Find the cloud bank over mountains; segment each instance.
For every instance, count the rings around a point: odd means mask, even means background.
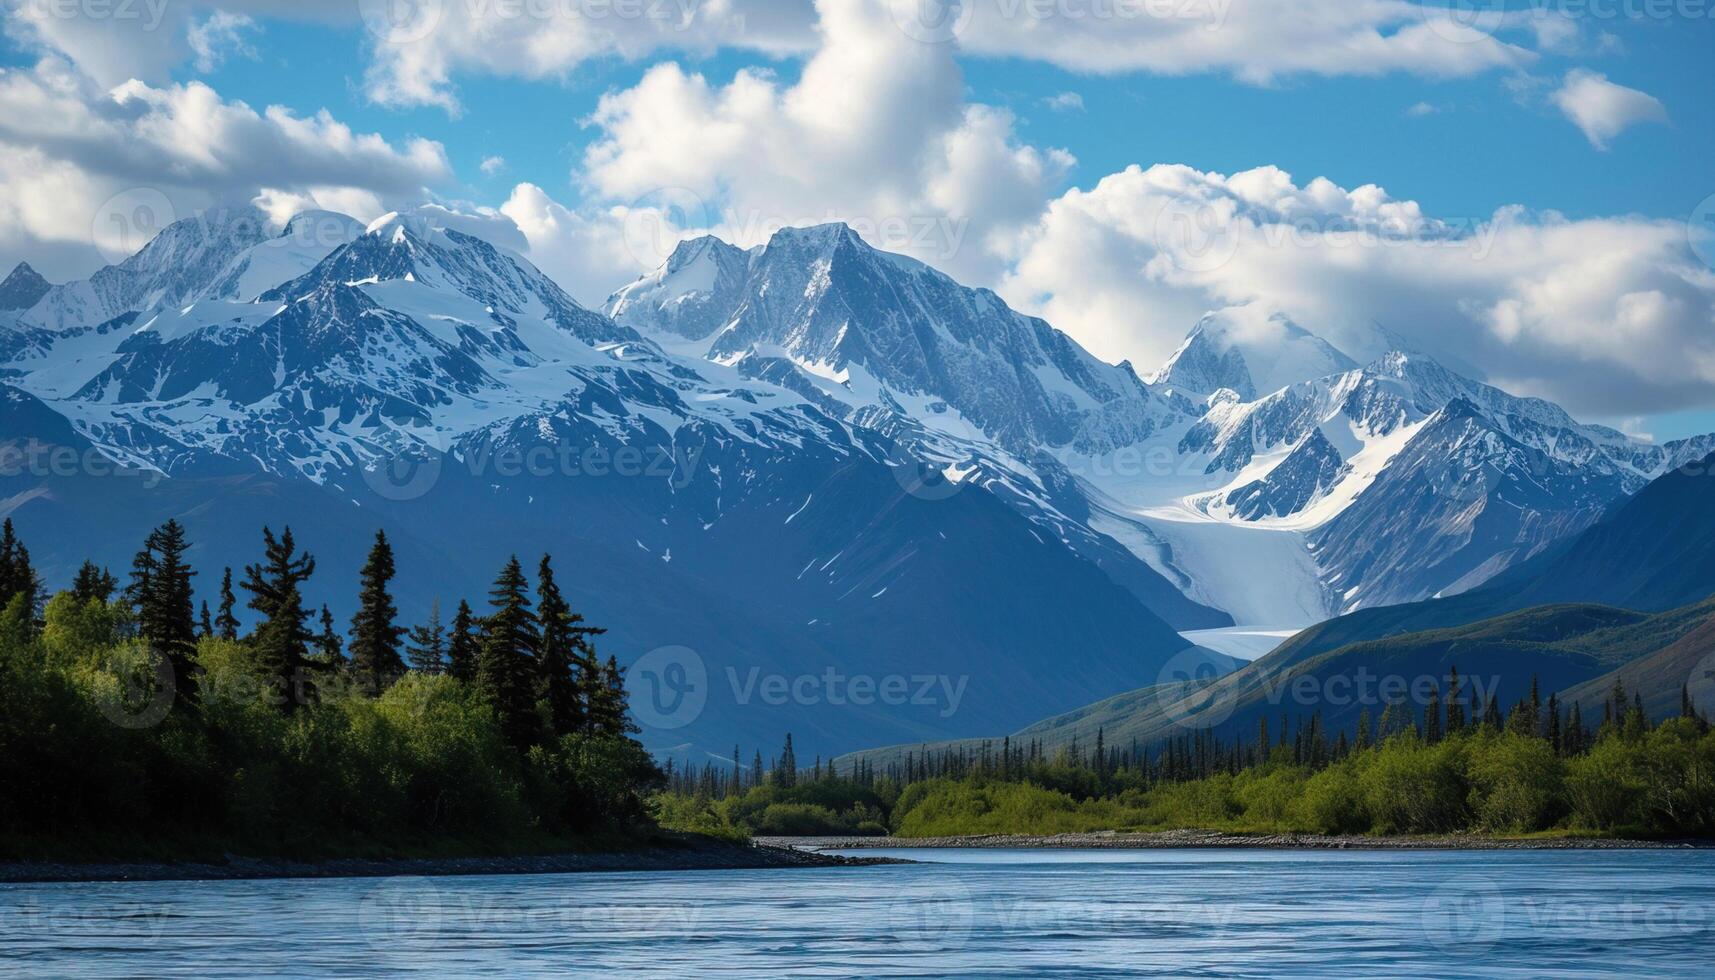
[[[658,263],[676,240],[707,232],[752,247],[783,226],[846,220],[874,245],[916,257],[1051,320],[1104,358],[1157,365],[1203,310],[1243,303],[1285,312],[1359,353],[1377,324],[1432,353],[1482,365],[1494,383],[1606,418],[1667,411],[1715,402],[1715,279],[1682,222],[1637,216],[1575,218],[1509,207],[1487,215],[1436,215],[1374,183],[1351,187],[1266,164],[1226,174],[1172,162],[1143,161],[1109,175],[1079,173],[1073,149],[1027,139],[1011,109],[972,99],[962,60],[1019,57],[1082,73],[1218,74],[1255,86],[1306,76],[1460,77],[1533,71],[1543,52],[1596,47],[1585,26],[1546,13],[1513,14],[1491,21],[1404,2],[1315,3],[1310,0],[982,0],[945,6],[919,1],[625,0],[598,18],[588,2],[423,0],[394,11],[376,3],[138,4],[135,19],[63,18],[27,4],[5,26],[14,42],[42,51],[34,65],[0,70],[0,247],[59,280],[87,272],[116,249],[135,246],[138,193],[182,216],[224,200],[251,200],[280,216],[315,205],[363,218],[426,200],[515,228],[533,260],[588,304]],[[517,182],[502,200],[472,201],[441,142],[359,130],[329,113],[245,104],[175,72],[266,51],[269,22],[279,19],[363,30],[368,58],[356,80],[377,105],[461,113],[460,78],[568,79],[595,58],[653,62],[633,84],[608,91],[586,119],[544,111],[544,124],[589,134],[562,186]],[[1598,148],[1669,111],[1656,97],[1579,68],[1548,99]],[[756,62],[726,75],[679,60],[735,49]]]

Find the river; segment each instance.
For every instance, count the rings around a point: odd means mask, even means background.
[[[1193,851],[962,850],[891,852],[932,863],[853,868],[414,878],[0,885],[0,974],[50,977],[373,976],[545,976],[613,971],[676,978],[819,976],[1328,976],[1333,975],[1578,977],[1708,975],[1715,926],[1715,851]]]

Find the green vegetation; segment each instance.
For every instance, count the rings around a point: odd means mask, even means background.
[[[1046,758],[1036,743],[931,754],[878,774],[860,761],[845,775],[818,763],[808,781],[784,778],[782,765],[723,782],[708,768],[698,777],[681,771],[658,803],[664,824],[711,832],[774,834],[852,834],[890,832],[901,837],[1201,829],[1236,832],[1403,835],[1473,833],[1513,835],[1545,833],[1642,837],[1715,836],[1715,734],[1686,696],[1680,716],[1652,727],[1637,701],[1616,685],[1598,731],[1588,733],[1576,708],[1563,713],[1555,701],[1522,700],[1504,719],[1493,703],[1465,706],[1456,673],[1444,694],[1431,699],[1420,720],[1398,704],[1331,740],[1316,717],[1272,742],[1264,723],[1253,745],[1224,744],[1204,732],[1169,741],[1154,753],[1107,748],[1100,735],[1088,753],[1072,747]]]
[[[315,571],[314,558],[298,552],[290,532],[264,532],[264,560],[248,568],[241,584],[260,620],[250,635],[240,636],[230,569],[222,576],[217,616],[194,617],[184,529],[171,521],[148,538],[124,591],[107,571],[86,563],[72,588],[48,599],[8,521],[0,532],[0,622],[0,858],[214,858],[224,853],[292,857],[494,854],[603,847],[651,826],[646,802],[665,777],[632,736],[617,668],[599,666],[590,637],[553,582],[549,558],[541,559],[542,592],[534,604],[515,559],[496,582],[494,615],[479,619],[462,603],[443,660],[436,622],[415,635],[411,670],[405,670],[389,584],[394,558],[379,534],[363,573],[363,589],[345,660],[328,616],[313,634],[303,591]]]

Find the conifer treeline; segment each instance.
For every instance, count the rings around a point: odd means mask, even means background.
[[[461,598],[450,630],[441,624],[438,600],[427,623],[408,628],[400,624],[390,585],[398,570],[386,533],[378,531],[362,568],[357,609],[343,638],[326,604],[314,625],[305,587],[317,570],[316,558],[300,550],[289,526],[278,535],[264,526],[262,560],[246,566],[240,584],[258,621],[248,635],[241,635],[231,568],[223,569],[218,592],[218,615],[194,605],[194,570],[185,558],[191,544],[181,523],[171,519],[150,533],[133,559],[129,583],[121,590],[111,572],[85,560],[69,590],[80,602],[121,600],[131,612],[129,630],[172,667],[176,701],[193,712],[205,693],[199,687],[198,641],[205,637],[241,642],[249,648],[279,710],[290,714],[316,702],[319,687],[342,680],[367,697],[377,698],[409,671],[449,675],[483,693],[512,745],[522,750],[559,735],[628,736],[637,730],[627,717],[627,696],[616,658],[599,658],[593,640],[605,632],[574,611],[557,583],[550,554],[539,559],[535,599],[516,556],[505,564],[490,594],[491,614],[479,618]],[[9,518],[0,527],[0,609],[21,593],[34,616],[39,613],[44,589]]]
[[[1438,685],[1430,693],[1420,716],[1406,702],[1389,703],[1377,717],[1365,708],[1352,729],[1330,733],[1318,712],[1296,716],[1282,715],[1273,731],[1267,718],[1260,719],[1255,739],[1224,739],[1204,728],[1146,746],[1134,740],[1123,746],[1110,744],[1099,727],[1092,745],[1075,738],[1053,751],[1038,738],[989,740],[934,750],[925,745],[880,768],[860,756],[842,769],[817,757],[807,776],[811,781],[838,780],[873,789],[883,778],[897,788],[934,780],[975,778],[1020,781],[1049,766],[1082,771],[1100,786],[1110,777],[1125,776],[1125,784],[1146,786],[1194,781],[1280,762],[1317,770],[1407,732],[1431,745],[1465,733],[1508,734],[1544,739],[1558,758],[1576,757],[1610,734],[1635,739],[1652,729],[1638,694],[1629,695],[1618,679],[1603,704],[1603,719],[1593,732],[1584,722],[1579,704],[1564,708],[1554,694],[1542,702],[1535,675],[1528,693],[1503,716],[1493,695],[1469,715],[1457,667],[1450,671],[1445,699]],[[783,748],[765,767],[760,751],[746,767],[735,745],[731,762],[668,762],[667,770],[671,792],[722,800],[767,785],[789,790],[803,781],[788,732]],[[1680,715],[1707,733],[1710,724],[1683,687]]]
[[[473,853],[563,847],[568,835],[629,835],[653,829],[648,803],[664,776],[633,734],[617,661],[598,657],[593,640],[602,633],[573,610],[549,556],[540,558],[534,589],[515,557],[501,570],[485,617],[460,600],[449,629],[435,605],[428,622],[406,629],[391,591],[397,569],[389,541],[378,533],[361,571],[355,614],[343,631],[326,606],[310,600],[319,564],[286,530],[263,529],[260,559],[240,570],[198,577],[185,527],[172,520],[147,535],[123,586],[110,571],[85,561],[68,588],[49,598],[10,522],[0,525],[0,858],[58,854],[133,859],[142,840],[163,853],[201,854],[211,840],[263,855],[381,852]],[[238,619],[241,598],[255,614],[247,631]],[[197,581],[203,582],[208,601],[196,604]]]

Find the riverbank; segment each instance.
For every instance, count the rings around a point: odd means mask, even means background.
[[[624,850],[532,855],[378,859],[352,858],[305,861],[229,856],[217,861],[85,862],[24,861],[0,863],[0,883],[110,881],[230,880],[241,879],[560,874],[606,872],[814,868],[909,863],[892,858],[862,858],[820,853],[816,850],[759,843],[748,844],[688,836],[663,840],[650,846]]]
[[[1700,849],[1715,848],[1715,840],[1647,840],[1559,836],[1514,838],[1471,835],[1393,836],[1285,834],[1252,834],[1191,830],[1140,833],[1102,832],[1038,836],[1024,835],[986,835],[910,838],[886,837],[758,837],[755,843],[816,853],[831,850],[855,850],[879,848],[949,848],[1172,849],[1219,848],[1416,850],[1557,850]]]

